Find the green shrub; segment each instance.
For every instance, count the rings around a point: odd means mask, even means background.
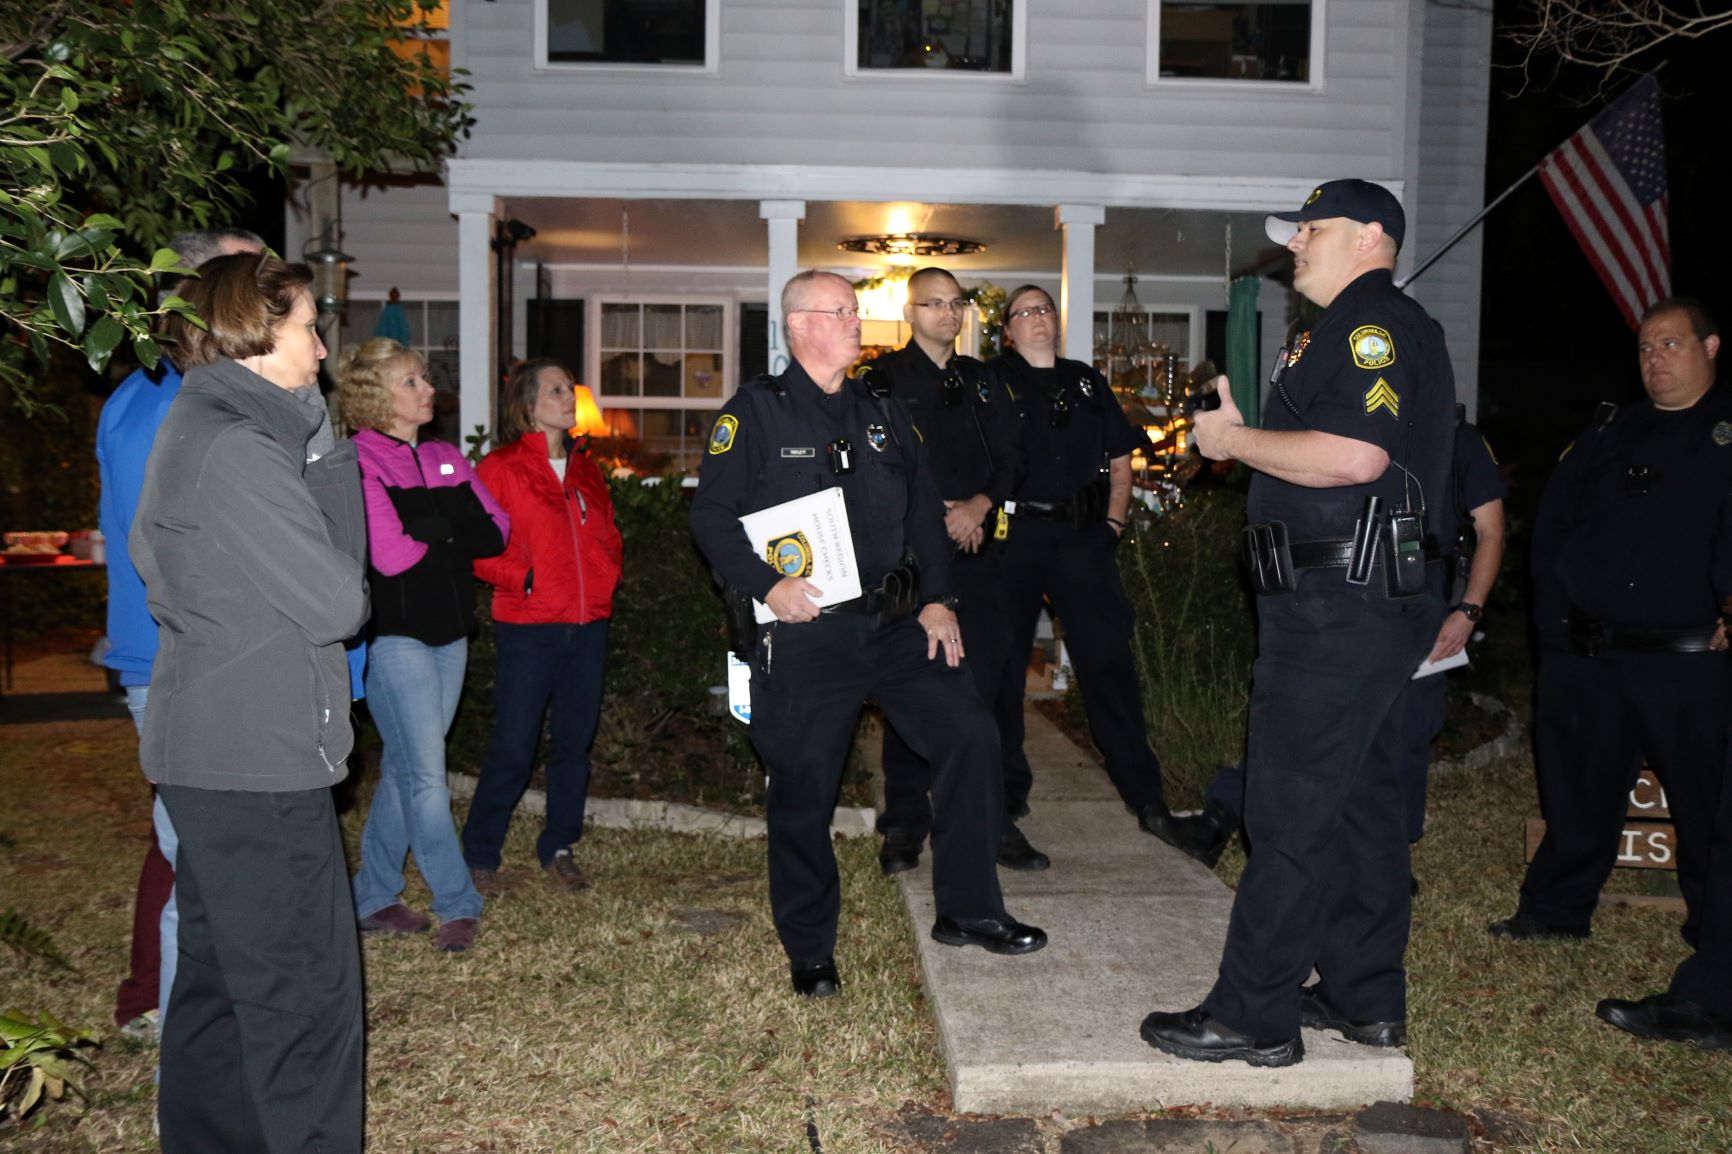
[[[1192,490],[1185,506],[1152,523],[1142,523],[1118,552],[1121,575],[1138,620],[1132,646],[1138,662],[1151,740],[1163,763],[1168,800],[1178,808],[1196,805],[1217,767],[1239,761],[1243,751],[1252,664],[1255,655],[1253,599],[1242,575],[1238,552],[1246,498],[1242,489],[1230,486]]]

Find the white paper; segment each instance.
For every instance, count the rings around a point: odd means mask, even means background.
[[[744,724],[751,724],[750,675],[750,665],[729,651],[727,655],[727,671],[728,705],[730,715]]]
[[[743,516],[740,521],[757,555],[783,575],[803,576],[824,592],[814,601],[821,606],[852,600],[862,594],[843,492],[840,488],[832,487]],[[754,601],[755,621],[761,624],[775,620],[774,613],[761,602]]]
[[[1435,662],[1428,660],[1421,662],[1413,676],[1415,680],[1436,674],[1451,669],[1467,665],[1470,661],[1465,647],[1451,656],[1443,658]]]

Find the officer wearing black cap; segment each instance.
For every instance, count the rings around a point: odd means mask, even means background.
[[[1220,378],[1221,408],[1194,416],[1193,437],[1205,457],[1241,460],[1253,469],[1246,546],[1258,599],[1259,643],[1250,708],[1245,822],[1254,850],[1237,892],[1217,983],[1200,1007],[1148,1014],[1140,1032],[1152,1046],[1184,1058],[1282,1067],[1302,1060],[1301,1025],[1336,1030],[1355,1041],[1394,1046],[1405,1040],[1405,953],[1410,917],[1408,845],[1394,755],[1400,693],[1436,637],[1443,610],[1441,574],[1426,559],[1441,531],[1452,440],[1453,376],[1440,330],[1419,305],[1395,290],[1391,275],[1405,227],[1404,213],[1389,192],[1362,180],[1322,184],[1299,211],[1268,217],[1268,234],[1295,254],[1295,289],[1324,310],[1313,327],[1286,347],[1264,428],[1247,428]],[[1314,968],[1323,981],[1300,989]]]
[[[863,371],[869,387],[888,392],[906,407],[924,445],[944,506],[944,529],[952,544],[951,570],[968,667],[984,702],[993,700],[1007,655],[1001,552],[1004,532],[1000,514],[1022,472],[1021,428],[1009,391],[978,360],[954,352],[968,303],[956,278],[942,268],[927,267],[909,276],[904,314],[913,337],[904,348],[874,360]],[[879,862],[886,877],[915,867],[932,822],[930,766],[893,727],[886,727],[883,742],[884,810],[877,823],[884,838]],[[1000,836],[999,863],[1010,868],[1039,869],[1049,864],[1007,817]]]
[[[1006,808],[1012,816],[1026,815],[1033,775],[1023,750],[1026,661],[1032,647],[1043,598],[1050,600],[1078,678],[1090,732],[1120,797],[1147,831],[1172,842],[1171,815],[1164,801],[1160,764],[1148,741],[1138,668],[1130,644],[1135,615],[1121,582],[1113,552],[1127,525],[1131,483],[1130,456],[1143,437],[1128,421],[1103,376],[1090,365],[1057,355],[1059,315],[1049,295],[1036,285],[1022,285],[1006,297],[1004,332],[1009,349],[989,364],[1008,384],[1022,412],[1026,472],[1011,506],[1005,555],[1009,652],[995,707],[1004,752]]]
[[[1663,784],[1675,827],[1678,877],[1687,908],[1685,939],[1695,945],[1704,902],[1713,819],[1719,805],[1732,721],[1732,666],[1724,652],[1722,615],[1732,610],[1732,392],[1715,382],[1720,337],[1713,319],[1694,301],[1675,297],[1650,307],[1640,326],[1637,351],[1646,400],[1619,408],[1608,405],[1561,459],[1545,489],[1533,532],[1534,611],[1542,649],[1536,701],[1536,761],[1546,832],[1524,879],[1515,916],[1491,924],[1492,936],[1508,939],[1586,938],[1601,887],[1615,861],[1629,796],[1644,756]]]
[[[784,373],[747,384],[726,404],[712,431],[690,517],[693,536],[736,606],[753,598],[773,611],[773,623],[736,629],[735,647],[751,662],[751,739],[770,776],[766,799],[772,912],[798,994],[828,997],[840,989],[833,955],[839,908],[839,876],[828,829],[862,699],[873,698],[896,729],[932,766],[935,940],[1005,954],[1029,953],[1045,945],[1046,934],[1005,914],[995,866],[1001,799],[996,730],[962,663],[965,651],[956,616],[942,505],[919,439],[899,401],[874,395],[846,372],[860,353],[860,323],[855,293],[843,277],[815,270],[791,278],[780,300],[792,360]],[[853,551],[865,594],[848,602],[818,607],[823,590],[800,574],[786,574],[754,551],[739,518],[834,486],[844,493]]]

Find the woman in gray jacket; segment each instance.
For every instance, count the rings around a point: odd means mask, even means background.
[[[362,1142],[362,995],[353,905],[330,787],[343,779],[351,746],[349,674],[342,643],[360,630],[368,615],[361,494],[353,447],[321,437],[316,375],[325,350],[317,332],[309,269],[253,253],[210,260],[186,291],[207,328],[176,324],[176,360],[187,372],[154,444],[129,546],[161,632],[140,756],[179,833],[180,960],[161,1049],[160,1124],[163,1151],[359,1152]]]

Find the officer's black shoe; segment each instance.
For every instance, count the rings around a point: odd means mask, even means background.
[[[1008,869],[1022,871],[1041,871],[1050,867],[1050,858],[1033,847],[1014,822],[1007,821],[1000,839],[997,855],[998,865]]]
[[[1604,999],[1597,1004],[1595,1012],[1600,1019],[1637,1036],[1680,1042],[1705,1050],[1732,1049],[1732,1017],[1715,1013],[1693,1002],[1674,996],[1668,992],[1651,995],[1636,1001]]]
[[[1396,1047],[1404,1045],[1407,1039],[1404,1020],[1372,1022],[1356,1022],[1348,1018],[1327,1001],[1314,985],[1301,991],[1300,1014],[1301,1025],[1305,1028],[1336,1031],[1348,1040],[1365,1045],[1384,1047]]]
[[[1043,930],[1019,922],[1007,915],[1001,918],[957,919],[940,915],[936,920],[931,931],[931,938],[943,944],[959,946],[976,945],[996,954],[1019,955],[1038,951],[1047,944],[1047,936]]]
[[[885,831],[879,857],[882,875],[888,877],[914,869],[918,866],[924,837],[902,828],[893,827]]]
[[[1218,859],[1231,830],[1218,834],[1214,832],[1215,822],[1203,814],[1184,819],[1174,816],[1163,802],[1156,802],[1144,806],[1138,813],[1138,823],[1143,830],[1211,868]]]
[[[1533,940],[1586,939],[1591,935],[1588,929],[1567,929],[1551,926],[1530,916],[1518,914],[1509,918],[1493,922],[1487,928],[1492,937],[1507,940]]]
[[[1218,862],[1233,834],[1240,826],[1240,816],[1230,807],[1215,799],[1208,799],[1201,813],[1188,817],[1171,819],[1179,828],[1181,838],[1187,843],[1180,847],[1197,860],[1212,869]]]
[[[795,962],[790,964],[790,971],[793,988],[797,994],[811,998],[823,998],[838,995],[840,983],[836,967],[832,958],[824,958],[813,962]]]
[[[1181,1058],[1214,1062],[1241,1060],[1258,1067],[1282,1067],[1299,1063],[1304,1055],[1303,1040],[1298,1036],[1288,1039],[1258,1039],[1238,1032],[1198,1007],[1183,1012],[1154,1012],[1146,1016],[1140,1027],[1141,1037],[1154,1048]]]

